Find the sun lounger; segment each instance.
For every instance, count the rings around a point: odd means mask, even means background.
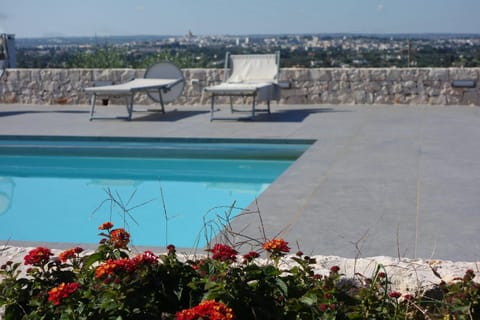
[[[231,112],[241,111],[233,107],[233,96],[243,96],[252,97],[252,106],[250,119],[254,119],[257,112],[262,111],[270,113],[270,100],[280,100],[280,88],[278,84],[279,68],[279,53],[274,54],[266,54],[234,55],[226,54],[224,75],[224,80],[221,84],[204,88],[204,92],[211,97],[211,120],[220,119],[231,119],[229,118],[214,117],[215,107],[215,97],[220,96],[230,96],[230,106]],[[267,109],[257,109],[256,102],[266,101],[267,105]]]
[[[160,103],[162,112],[165,113],[165,109],[164,104],[176,100],[182,93],[184,85],[184,77],[182,71],[175,65],[169,62],[160,62],[148,68],[143,79],[135,79],[125,83],[112,85],[98,86],[85,88],[85,92],[92,94],[91,101],[90,120],[98,118],[106,118],[104,117],[95,117],[95,106],[97,96],[118,97],[125,97],[126,101],[127,115],[126,119],[131,120],[132,114],[134,110],[133,105],[134,95],[139,92],[146,92],[151,99]],[[114,117],[118,119],[123,117]]]

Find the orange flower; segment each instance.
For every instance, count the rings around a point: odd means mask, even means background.
[[[130,240],[130,234],[123,229],[124,228],[120,228],[111,231],[111,240],[115,248],[126,249],[128,244]]]
[[[186,309],[176,313],[177,320],[189,320],[202,319],[221,320],[225,320],[229,319],[234,320],[235,318],[232,309],[228,307],[222,303],[212,300],[208,300],[201,303],[195,307],[190,309]]]
[[[74,248],[68,249],[59,254],[59,259],[61,262],[65,262],[69,259],[72,259],[76,257],[76,254],[80,253],[84,250],[82,248],[78,247]]]
[[[101,278],[108,275],[112,274],[116,267],[116,266],[111,258],[104,263],[97,267],[96,271],[95,272],[95,277],[97,278]]]
[[[132,272],[136,269],[139,262],[136,258],[132,259],[123,258],[115,260],[110,259],[96,268],[95,275],[96,279],[104,278],[112,276],[116,272],[121,271]]]
[[[105,222],[97,228],[100,230],[108,230],[112,228],[113,227],[113,223],[109,222]]]
[[[287,242],[282,239],[280,239],[274,238],[273,240],[267,241],[263,244],[263,249],[272,253],[278,254],[283,253],[287,253],[291,250],[288,246],[288,242]]]
[[[80,287],[80,284],[75,282],[71,282],[73,283],[62,283],[58,286],[48,291],[48,301],[54,303],[54,305],[59,305],[62,299],[66,298]]]

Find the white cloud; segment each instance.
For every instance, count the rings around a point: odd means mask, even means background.
[[[145,7],[140,5],[138,6],[136,6],[135,9],[136,11],[143,12],[145,9]]]

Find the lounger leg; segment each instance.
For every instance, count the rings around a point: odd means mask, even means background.
[[[256,118],[255,117],[255,107],[256,97],[254,94],[253,98],[252,109],[252,119]]]
[[[128,116],[128,120],[131,120],[133,111],[133,95],[129,95],[131,96],[127,96],[127,108]]]
[[[214,117],[214,103],[215,95],[212,94],[211,99],[211,114],[210,121],[212,121]]]
[[[271,114],[270,109],[270,100],[267,100],[267,110],[268,114]]]
[[[161,105],[162,111],[162,113],[165,114],[164,101],[163,103],[162,89],[159,89],[159,100]]]
[[[235,112],[234,111],[233,104],[233,97],[231,96],[229,96],[230,100],[230,105],[231,113]]]
[[[90,118],[90,122],[93,118],[94,112],[96,100],[96,94],[94,93],[91,98],[91,103]]]

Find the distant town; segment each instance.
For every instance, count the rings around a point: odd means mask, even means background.
[[[281,67],[321,68],[378,67],[480,67],[480,34],[417,34],[413,35],[401,34],[364,35],[360,34],[310,34],[288,35],[211,35],[199,36],[190,32],[182,36],[121,36],[99,37],[16,38],[17,54],[17,68],[70,68],[74,67],[141,68],[159,60],[171,60],[183,68],[218,68],[223,66],[225,52],[238,53],[260,53],[281,51]]]

